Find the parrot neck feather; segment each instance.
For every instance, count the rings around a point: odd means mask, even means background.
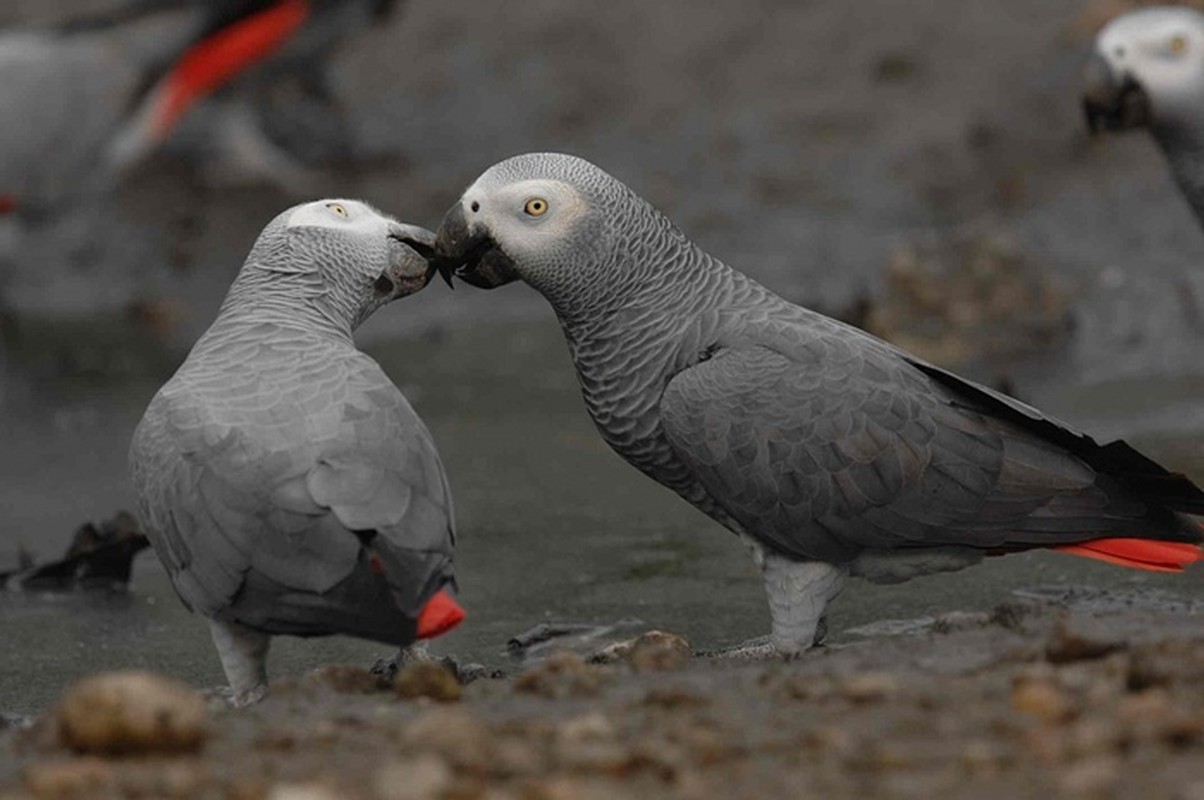
[[[1200,223],[1204,226],[1204,134],[1204,120],[1198,125],[1155,129],[1154,134],[1169,163],[1173,175],[1180,189],[1188,201]]]

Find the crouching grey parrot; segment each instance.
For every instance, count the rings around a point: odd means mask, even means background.
[[[812,646],[826,605],[850,575],[883,583],[966,566],[986,556],[1046,547],[1145,569],[1176,571],[1203,558],[1204,531],[1187,514],[1204,514],[1204,493],[1184,477],[1170,473],[1121,442],[1103,445],[1015,400],[944,371],[848,325],[790,303],[698,248],[669,220],[622,183],[580,157],[530,153],[501,162],[479,176],[447,213],[437,234],[436,262],[444,272],[486,289],[522,279],[548,299],[561,322],[589,412],[604,439],[627,461],[744,538],[761,567],[772,615],[772,649],[789,656]]]
[[[356,327],[382,305],[426,286],[432,233],[389,219],[359,201],[327,200],[297,206],[277,216],[260,235],[214,321],[174,376],[153,398],[132,439],[130,468],[148,535],[184,604],[208,618],[236,706],[255,702],[266,690],[265,660],[270,635],[349,634],[402,647],[455,626],[464,614],[443,588],[453,584],[454,515],[447,479],[429,432],[377,363],[357,349],[351,337]]]
[[[1200,221],[1204,226],[1204,14],[1197,10],[1179,6],[1141,8],[1119,16],[1097,34],[1085,72],[1083,103],[1089,128],[1092,132],[1147,128],[1166,157],[1176,182]]]

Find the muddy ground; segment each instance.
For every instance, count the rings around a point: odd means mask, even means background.
[[[554,655],[509,679],[482,679],[459,691],[414,670],[400,674],[396,689],[378,689],[368,672],[341,667],[274,683],[270,697],[249,711],[229,711],[214,700],[194,753],[110,756],[83,753],[63,745],[59,713],[53,711],[27,730],[0,739],[0,797],[196,797],[324,800],[328,798],[517,798],[545,800],[645,797],[988,798],[1055,797],[1196,800],[1204,796],[1204,632],[1199,614],[1170,616],[1139,611],[1069,612],[1037,602],[1013,600],[986,614],[944,614],[927,631],[820,649],[795,662],[737,663],[682,657],[672,641],[648,644],[620,663],[594,665],[567,654]]]

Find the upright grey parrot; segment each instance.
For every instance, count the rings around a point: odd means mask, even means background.
[[[1121,442],[1103,445],[1024,404],[935,367],[855,328],[787,302],[698,248],[664,216],[613,177],[580,158],[556,154],[527,154],[494,165],[469,187],[446,215],[436,237],[436,264],[474,286],[492,288],[521,278],[545,296],[560,319],[589,411],[601,435],[623,458],[745,539],[763,572],[772,618],[772,646],[788,655],[812,646],[825,607],[850,574],[885,583],[969,565],[987,555],[1050,547],[1142,568],[1173,571],[1203,558],[1204,531],[1184,513],[1204,515],[1204,493],[1184,477],[1170,473]]]
[[[1092,132],[1147,127],[1168,160],[1174,177],[1200,222],[1204,226],[1204,14],[1187,6],[1145,7],[1117,17],[1098,33],[1086,70],[1083,100],[1087,121]]]
[[[325,200],[297,206],[279,215],[262,231],[213,323],[175,375],[153,398],[132,439],[130,468],[149,537],[184,604],[207,617],[236,705],[255,702],[266,689],[265,661],[270,633],[306,636],[344,633],[401,646],[438,634],[459,622],[463,614],[442,587],[453,583],[454,514],[447,479],[429,432],[377,363],[354,347],[352,331],[380,306],[425,287],[430,275],[426,257],[434,241],[431,232],[391,220],[359,201]]]

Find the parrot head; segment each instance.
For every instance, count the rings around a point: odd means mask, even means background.
[[[1083,104],[1088,126],[1092,133],[1146,127],[1171,131],[1181,126],[1197,125],[1204,114],[1204,14],[1186,7],[1150,7],[1133,11],[1116,18],[1099,32],[1085,70]]]
[[[446,279],[453,275],[475,287],[492,288],[520,279],[542,293],[559,311],[577,303],[618,299],[644,279],[653,265],[674,261],[673,254],[691,248],[687,240],[663,217],[625,185],[588,161],[570,155],[539,153],[516,156],[492,166],[472,184],[446,214],[438,231],[435,248],[435,263]]]
[[[360,201],[345,199],[325,199],[295,206],[279,215],[261,234],[236,284],[264,287],[274,285],[277,291],[289,292],[327,304],[330,312],[355,327],[383,305],[423,289],[435,272],[429,260],[433,255],[435,234],[418,226],[403,224]]]

